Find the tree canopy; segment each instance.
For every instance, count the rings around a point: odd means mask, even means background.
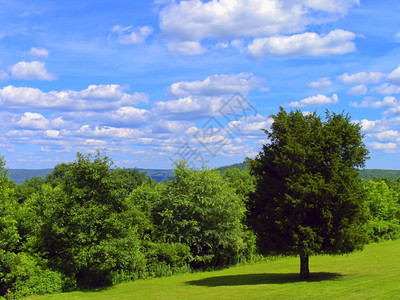
[[[301,263],[300,272],[301,277],[309,277],[308,259],[312,254],[339,254],[348,253],[361,248],[367,242],[365,222],[367,218],[363,201],[364,196],[357,168],[364,167],[368,152],[364,144],[360,126],[351,122],[349,115],[326,112],[326,121],[322,120],[316,113],[304,114],[300,111],[288,113],[281,107],[280,112],[272,117],[273,123],[270,130],[264,130],[270,141],[262,147],[262,151],[253,159],[247,159],[256,181],[256,191],[251,195],[248,205],[248,222],[257,235],[257,243],[261,252],[268,254],[299,255]]]

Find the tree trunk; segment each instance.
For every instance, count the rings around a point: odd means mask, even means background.
[[[309,264],[309,257],[308,255],[300,254],[300,278],[307,279],[310,277]]]

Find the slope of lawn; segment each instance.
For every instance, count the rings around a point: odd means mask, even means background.
[[[149,299],[310,299],[400,299],[400,240],[367,245],[364,251],[342,256],[315,256],[310,258],[311,279],[307,281],[298,280],[299,258],[284,258],[270,262],[242,265],[219,271],[179,275],[167,278],[151,279],[122,284],[112,287],[103,289],[68,293],[28,298],[32,299]]]

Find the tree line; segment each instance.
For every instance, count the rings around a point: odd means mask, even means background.
[[[222,173],[216,170],[191,170],[183,161],[174,167],[172,180],[158,183],[139,170],[116,168],[110,158],[104,153],[84,155],[78,153],[74,162],[58,164],[45,179],[34,177],[17,186],[9,179],[4,158],[0,158],[0,297],[15,298],[35,294],[53,293],[83,288],[104,286],[143,278],[167,276],[194,271],[226,267],[241,262],[263,259],[261,255],[299,255],[301,259],[301,276],[309,277],[308,257],[318,254],[343,254],[362,248],[365,243],[400,238],[400,179],[375,179],[367,181],[359,179],[357,168],[363,165],[367,154],[358,125],[351,123],[348,115],[327,113],[326,122],[315,114],[303,115],[300,111],[287,113],[282,109],[274,118],[272,129],[266,133],[270,141],[254,159],[249,160],[250,170],[227,169]]]

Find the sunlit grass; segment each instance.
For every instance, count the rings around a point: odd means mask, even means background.
[[[102,289],[36,297],[31,297],[30,299],[160,299],[398,299],[400,295],[400,240],[365,246],[365,251],[343,256],[316,256],[310,258],[310,268],[312,275],[310,280],[305,281],[298,278],[299,264],[299,258],[285,258],[274,261],[238,266],[219,271],[179,275],[167,278],[152,279],[123,284],[108,288]]]

